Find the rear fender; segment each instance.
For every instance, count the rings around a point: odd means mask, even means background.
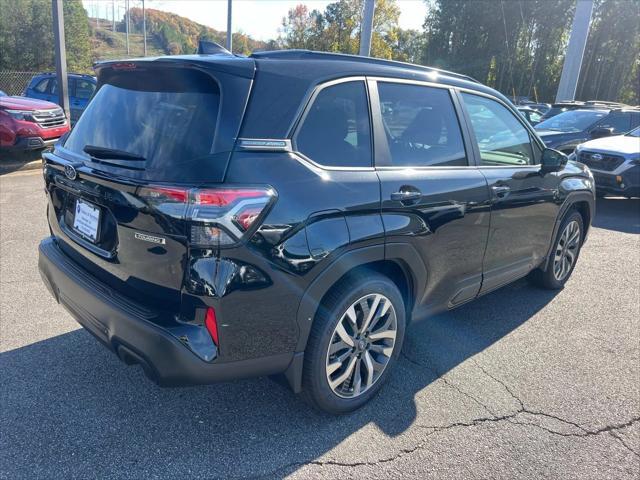
[[[344,275],[356,268],[369,264],[386,260],[396,262],[408,277],[408,283],[411,290],[410,299],[421,298],[419,292],[425,291],[427,279],[426,268],[418,253],[412,245],[403,243],[386,244],[387,255],[385,257],[385,245],[381,244],[348,251],[334,260],[312,283],[307,289],[299,305],[297,316],[297,322],[299,330],[299,336],[295,354],[285,374],[288,382],[293,391],[297,393],[301,391],[301,382],[304,353],[312,325],[323,297]],[[410,300],[411,306],[406,310],[410,313],[414,302]]]

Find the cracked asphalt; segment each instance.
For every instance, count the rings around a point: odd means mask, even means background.
[[[178,389],[162,389],[147,381],[138,367],[127,367],[86,333],[50,298],[37,273],[37,244],[47,233],[42,177],[37,173],[0,175],[0,478],[349,478],[472,478],[519,479],[523,478],[636,479],[640,477],[640,200],[600,199],[594,226],[571,280],[562,292],[539,291],[522,280],[454,311],[424,320],[408,329],[403,355],[388,383],[375,401],[350,416],[331,417],[313,412],[283,386],[265,378]]]

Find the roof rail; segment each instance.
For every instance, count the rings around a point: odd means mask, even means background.
[[[400,67],[408,69],[423,71],[429,73],[437,73],[456,78],[462,79],[476,83],[480,83],[479,81],[467,75],[457,73],[426,66],[418,65],[405,62],[346,54],[329,52],[324,52],[302,49],[291,49],[289,50],[276,50],[255,52],[249,57],[258,58],[268,58],[295,59],[316,58],[326,60],[339,60]]]
[[[575,100],[563,100],[556,102],[552,105],[565,105],[569,104],[576,105],[583,105],[587,104],[583,101]]]
[[[594,100],[590,100],[585,102],[585,104],[592,105],[602,105],[621,106],[628,106],[625,104],[620,102],[606,101]]]

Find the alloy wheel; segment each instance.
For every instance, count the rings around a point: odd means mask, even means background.
[[[567,224],[560,237],[556,246],[553,267],[554,278],[558,281],[562,281],[568,276],[576,260],[580,244],[581,234],[579,224],[575,219]]]
[[[333,332],[326,357],[326,377],[332,391],[341,398],[355,398],[370,389],[381,376],[393,354],[397,332],[397,316],[392,302],[382,294],[369,294],[354,302],[341,317]]]

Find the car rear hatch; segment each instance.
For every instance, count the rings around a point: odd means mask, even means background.
[[[84,113],[67,138],[50,153],[45,154],[45,180],[49,199],[48,214],[52,232],[63,250],[89,272],[116,290],[145,304],[177,312],[189,250],[189,223],[186,219],[190,193],[197,189],[222,182],[248,97],[254,70],[253,60],[228,56],[189,56],[163,59],[105,63],[98,66],[98,89]]]

